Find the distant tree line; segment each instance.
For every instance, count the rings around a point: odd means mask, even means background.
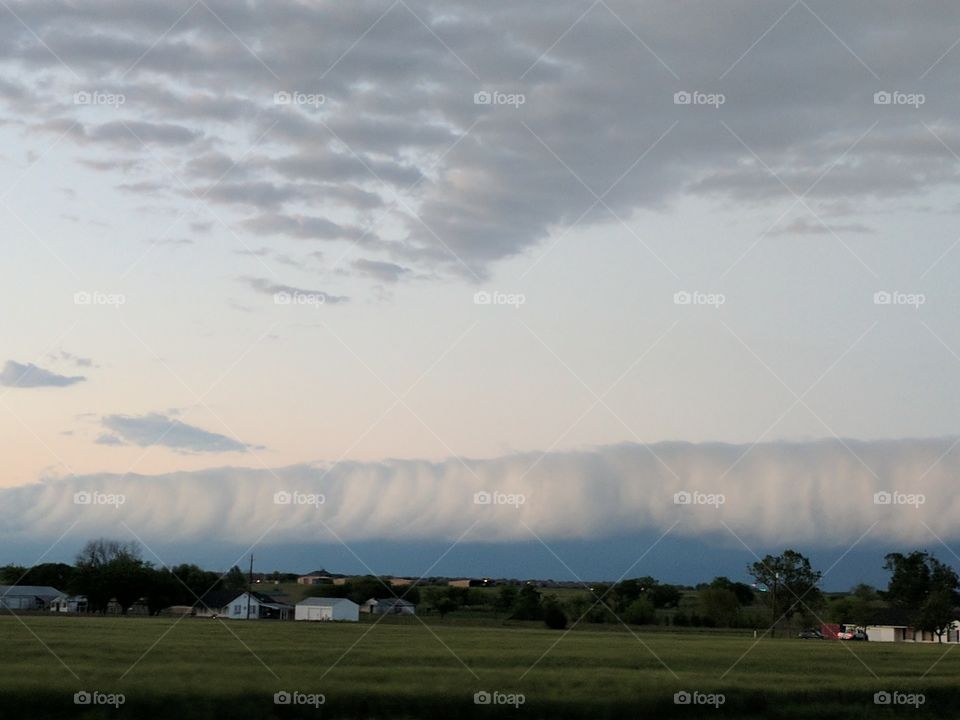
[[[420,606],[419,612],[435,613],[442,618],[457,611],[491,612],[505,620],[542,622],[557,630],[579,623],[653,624],[715,628],[765,628],[775,635],[783,624],[819,625],[824,619],[864,626],[875,623],[880,614],[895,609],[906,615],[914,627],[942,637],[958,614],[960,583],[957,572],[926,551],[886,554],[883,568],[892,574],[885,592],[860,583],[847,594],[828,598],[819,587],[822,576],[801,553],[788,549],[777,555],[768,555],[747,566],[752,585],[721,576],[693,588],[663,583],[648,576],[586,587],[580,592],[542,591],[531,583],[493,588],[392,586],[388,579],[371,576],[348,578],[343,583],[309,586],[308,596],[346,597],[359,604],[371,599],[400,597]],[[166,569],[144,560],[138,544],[102,538],[86,542],[73,564],[47,563],[28,568],[12,565],[0,567],[0,584],[51,586],[87,598],[89,612],[106,613],[113,602],[123,615],[140,602],[152,616],[173,605],[192,605],[208,591],[229,589],[246,590],[250,578],[236,566],[222,574],[187,563]],[[294,581],[296,574],[273,572],[266,580],[277,583]]]

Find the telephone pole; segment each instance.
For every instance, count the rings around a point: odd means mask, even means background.
[[[250,561],[248,579],[247,606],[247,619],[250,620],[253,578],[253,568],[254,556],[251,552]]]

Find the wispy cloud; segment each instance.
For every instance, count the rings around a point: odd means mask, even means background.
[[[347,302],[351,299],[346,296],[336,295],[317,289],[307,289],[270,281],[264,278],[250,277],[245,277],[240,279],[258,293],[287,298],[316,298],[322,304],[338,304]]]
[[[157,445],[186,452],[213,453],[242,452],[259,446],[250,445],[220,434],[191,425],[159,413],[153,413],[141,416],[110,415],[103,418],[101,424],[113,434],[102,434],[96,442],[103,445],[135,445],[141,447],[147,447]]]
[[[65,387],[77,384],[86,380],[85,376],[69,376],[58,374],[32,364],[22,364],[9,359],[0,373],[0,385],[11,387],[29,388],[50,387]]]

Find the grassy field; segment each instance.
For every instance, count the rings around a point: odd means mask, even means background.
[[[415,621],[349,624],[251,623],[192,619],[11,617],[0,619],[0,717],[57,718],[272,718],[295,717],[404,718],[520,716],[549,718],[678,717],[854,718],[917,714],[915,708],[875,706],[872,693],[883,690],[925,694],[923,716],[956,717],[959,696],[960,655],[937,646],[766,639],[755,644],[751,635],[581,630],[565,634],[536,627],[480,627],[430,619],[427,628]],[[74,705],[73,695],[80,690],[123,694],[126,702],[118,708]],[[674,704],[673,694],[681,690],[724,694],[721,707]],[[274,693],[285,690],[325,696],[322,707],[274,705]],[[473,704],[475,692],[523,693],[522,707]]]

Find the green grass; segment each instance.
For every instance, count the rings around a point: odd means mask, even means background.
[[[219,621],[190,619],[24,617],[0,619],[0,717],[73,718],[266,718],[299,717],[388,718],[488,717],[516,712],[528,717],[561,718],[684,717],[847,718],[884,717],[916,711],[873,706],[872,694],[879,689],[926,693],[925,716],[956,717],[960,652],[944,654],[945,646],[764,639],[755,645],[752,636],[657,632],[579,629],[566,635],[534,626],[480,626],[428,619],[428,628],[417,622],[330,624]],[[72,694],[83,689],[125,693],[127,703],[119,709],[75,707]],[[718,710],[673,705],[673,693],[681,689],[725,693],[726,703]],[[274,706],[273,693],[283,689],[326,695],[323,709]],[[481,690],[524,693],[527,701],[521,709],[473,705],[473,694]]]

